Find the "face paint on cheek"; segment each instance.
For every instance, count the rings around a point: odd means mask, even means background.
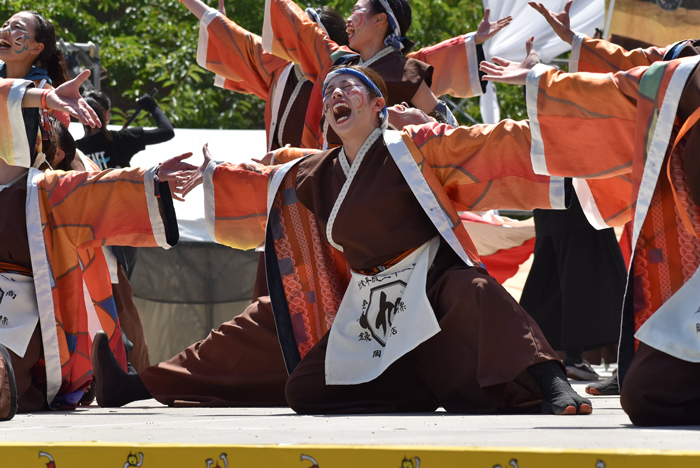
[[[351,101],[354,108],[358,113],[359,115],[366,106],[364,95],[358,88],[354,88],[349,90],[347,94],[348,97]]]
[[[355,30],[355,33],[363,27],[365,22],[364,21],[364,12],[363,12],[359,10],[352,14],[352,23]]]
[[[20,54],[27,50],[28,50],[28,46],[26,45],[26,41],[30,39],[29,35],[25,34],[22,38],[19,39],[20,44],[16,43],[14,44],[13,48],[16,54]]]

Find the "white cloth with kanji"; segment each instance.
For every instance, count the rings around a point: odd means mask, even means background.
[[[426,277],[440,244],[440,237],[436,236],[400,262],[376,275],[366,276],[353,271],[351,280],[330,331],[325,362],[326,385],[350,385],[368,382],[378,377],[394,362],[440,331],[439,325],[426,294]]]
[[[38,305],[34,286],[33,277],[10,273],[0,273],[0,343],[12,351],[20,357],[24,357],[27,347],[39,320]]]

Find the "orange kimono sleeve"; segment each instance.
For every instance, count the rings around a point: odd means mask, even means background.
[[[288,60],[278,57],[264,50],[262,46],[262,38],[244,29],[216,10],[211,8],[201,17],[197,56],[197,63],[202,67],[216,74],[218,79],[214,83],[229,90],[255,95],[266,101],[270,98],[270,91],[275,80],[274,76],[289,64]]]
[[[638,86],[631,75],[624,73],[612,74],[582,73],[568,74],[540,64],[531,69],[527,79],[526,98],[532,133],[532,163],[536,173],[569,177],[606,178],[630,172],[632,163],[636,122],[636,101],[633,97],[637,92]]]
[[[244,250],[256,248],[265,241],[265,229],[267,222],[267,194],[268,184],[276,171],[276,167],[257,164],[239,164],[210,162],[204,174],[205,218],[208,231],[214,241],[233,248]]]
[[[632,174],[635,150],[635,134],[637,126],[637,99],[639,92],[639,81],[646,67],[639,67],[627,72],[619,72],[614,74],[586,73],[567,74],[539,64],[527,76],[526,98],[532,133],[531,159],[535,172],[540,174],[579,178],[573,182],[585,214],[593,226],[600,229],[623,224],[631,219],[633,194]]]
[[[555,209],[566,209],[565,192],[565,182],[563,178],[554,178],[535,174],[530,163],[530,129],[527,121],[506,120],[497,124],[453,128],[443,124],[430,124],[418,127],[406,127],[415,148],[423,155],[457,211],[483,211],[493,209],[508,209],[529,210],[534,208]]]
[[[340,46],[330,39],[326,33],[297,5],[292,0],[265,0],[265,9],[262,40],[264,49],[277,56],[300,65],[308,79],[314,82],[321,80],[332,66],[335,60],[334,56],[335,52],[350,53],[349,49]]]
[[[318,149],[303,149],[297,148],[285,147],[275,151],[273,154],[271,165],[275,165],[284,164],[289,162],[306,156],[315,153],[322,151]]]
[[[629,52],[620,46],[601,39],[592,39],[577,32],[574,37],[569,63],[569,73],[580,72],[603,73],[625,71],[640,66],[648,66],[655,62],[662,60],[667,48],[652,47],[645,49],[635,49]]]
[[[75,172],[47,171],[39,184],[40,198],[38,203],[43,204],[41,225],[50,226],[52,241],[59,244],[66,243],[80,248],[99,247],[103,245],[125,245],[139,247],[159,247],[168,248],[176,244],[178,238],[177,223],[167,184],[154,184],[155,169],[129,168],[100,172]],[[61,261],[54,258],[57,266]]]
[[[475,40],[475,32],[450,39],[408,54],[407,57],[422,61],[434,67],[431,88],[435,96],[448,95],[460,98],[479,96],[483,94],[478,69],[479,65]]]

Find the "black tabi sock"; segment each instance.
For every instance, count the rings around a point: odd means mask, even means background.
[[[103,333],[98,333],[95,338],[92,358],[96,381],[96,395],[98,404],[102,407],[119,407],[134,401],[152,398],[138,374],[128,374],[121,369],[109,346],[108,337]]]
[[[586,388],[586,392],[590,394],[597,395],[620,395],[619,382],[617,373],[612,376],[608,378],[593,384],[589,384]]]
[[[554,361],[545,361],[528,367],[528,372],[533,376],[541,390],[543,399],[542,406],[542,412],[545,414],[565,414],[590,413],[592,408],[590,400],[582,397],[573,390],[558,362]]]

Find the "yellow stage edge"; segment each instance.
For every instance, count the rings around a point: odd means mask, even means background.
[[[69,443],[11,443],[0,443],[0,468],[134,468],[188,467],[200,468],[335,468],[339,467],[424,468],[468,467],[481,468],[604,468],[700,467],[700,451],[626,450],[586,450],[503,447],[378,446],[328,445],[256,445],[146,444],[91,442]]]

